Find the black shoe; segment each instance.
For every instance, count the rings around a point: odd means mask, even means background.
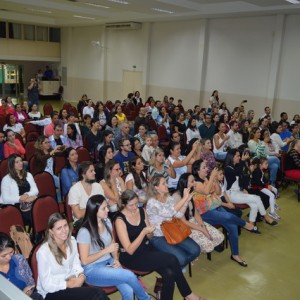
[[[242,262],[235,260],[237,259],[233,258],[232,254],[230,258],[232,259],[230,260],[232,260],[239,264],[239,265],[243,267],[247,267],[248,266],[246,262],[244,261],[240,261]]]
[[[254,229],[250,229],[252,230],[245,229],[251,233],[258,234],[256,235],[261,235],[261,233],[255,225],[253,228]]]
[[[266,221],[266,225],[267,224],[271,226],[278,226],[279,225],[278,222],[277,222],[274,220],[270,223]]]

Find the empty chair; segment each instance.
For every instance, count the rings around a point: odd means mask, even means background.
[[[47,195],[52,196],[55,200],[56,198],[56,189],[55,185],[54,180],[51,174],[47,172],[40,172],[42,173],[37,173],[34,177],[34,179],[38,188],[39,192],[38,197]]]
[[[53,107],[52,105],[48,103],[47,105],[46,103],[43,107],[43,111],[45,116],[50,116],[53,111]]]
[[[79,164],[84,161],[91,161],[92,159],[90,154],[88,150],[84,147],[79,147],[76,149],[78,156],[78,162]]]
[[[4,206],[1,208],[0,209],[0,232],[5,232],[3,233],[9,234],[10,232],[10,227],[13,225],[19,225],[24,226],[23,218],[22,217],[21,213],[15,206],[9,205],[8,206]]]
[[[32,209],[32,216],[33,230],[35,234],[38,233],[44,233],[47,228],[48,222],[49,217],[54,213],[59,211],[58,203],[56,201],[53,197],[49,196],[40,196],[34,203]]]

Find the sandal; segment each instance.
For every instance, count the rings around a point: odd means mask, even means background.
[[[232,259],[230,260],[232,260],[239,264],[239,265],[243,267],[247,267],[248,266],[246,262],[244,261],[238,261],[234,258],[233,258],[232,254],[230,258]]]

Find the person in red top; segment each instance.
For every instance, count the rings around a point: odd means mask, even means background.
[[[58,112],[54,111],[51,114],[51,123],[46,126],[45,125],[44,132],[45,136],[49,137],[54,134],[54,130],[55,124],[56,126],[59,122],[59,116]]]
[[[1,105],[0,108],[0,115],[5,116],[5,117],[9,114],[13,114],[14,112],[14,108],[10,106],[8,106],[8,103],[7,98],[5,98],[1,100],[2,107]]]
[[[24,148],[19,140],[15,138],[15,133],[10,129],[8,129],[5,133],[7,140],[7,141],[4,145],[4,158],[8,158],[11,154],[20,154],[23,158],[25,154],[25,150]]]

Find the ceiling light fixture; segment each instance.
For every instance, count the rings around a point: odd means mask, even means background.
[[[84,19],[95,20],[95,18],[83,16],[77,15],[73,15],[73,17],[78,18]]]
[[[171,11],[158,8],[152,8],[152,10],[163,13],[173,14],[175,12]]]
[[[120,4],[124,4],[125,5],[129,4],[129,2],[121,0],[107,0],[107,1],[116,3]]]
[[[51,14],[52,12],[53,11],[43,10],[31,8],[27,8],[27,10],[35,12],[46,13]]]
[[[300,4],[300,0],[285,0],[288,2],[294,4]]]
[[[95,7],[104,8],[106,9],[110,8],[110,7],[98,4],[94,3],[87,2],[84,4]]]

